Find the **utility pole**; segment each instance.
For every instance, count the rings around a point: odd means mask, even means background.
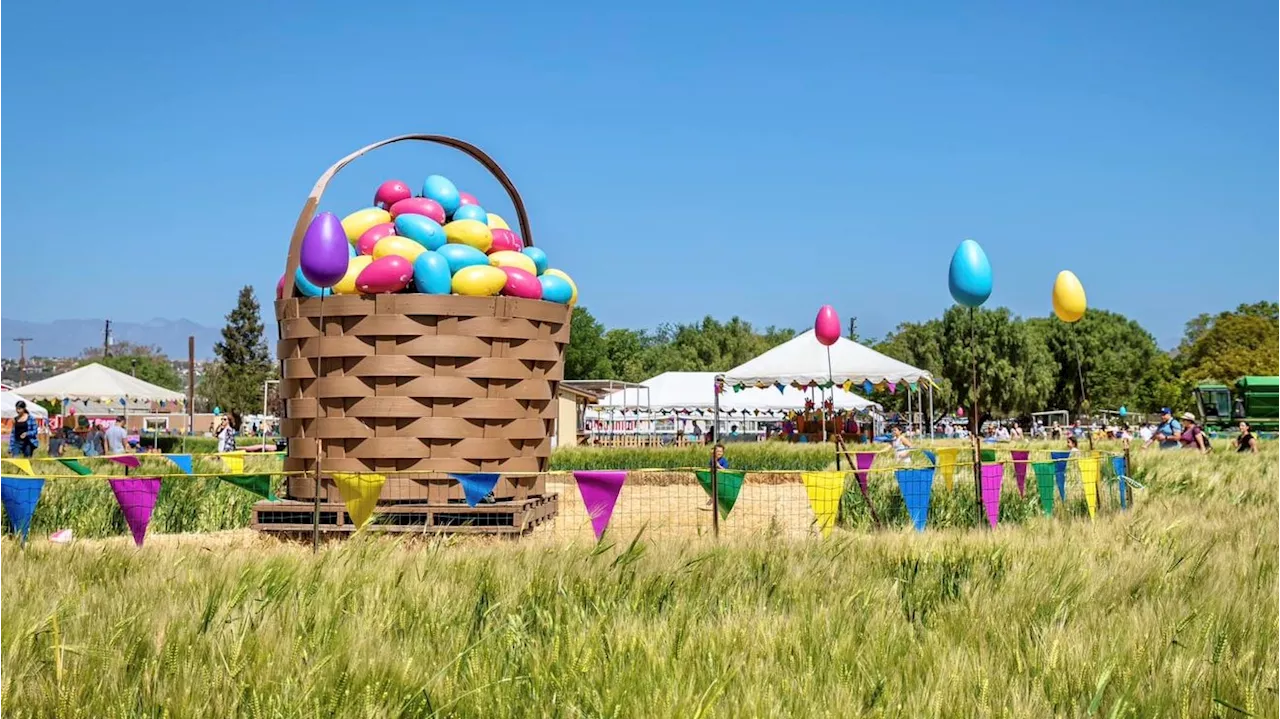
[[[21,337],[13,339],[20,344],[19,384],[20,385],[25,384],[25,364],[26,360],[25,351],[25,346],[27,342],[32,341],[33,338],[27,337]]]
[[[110,356],[111,332],[111,320],[105,320],[103,350],[103,358],[105,359]]]
[[[858,341],[857,330],[857,317],[852,315],[849,319],[848,339],[856,342]]]

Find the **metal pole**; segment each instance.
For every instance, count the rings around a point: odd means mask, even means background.
[[[313,553],[318,553],[320,541],[321,485],[321,469],[323,453],[322,437],[316,436],[316,452],[314,470],[313,525]],[[323,305],[324,293],[321,293],[319,302],[318,321],[319,335],[317,341],[319,345],[317,353],[317,370],[321,370],[323,363],[323,342],[326,332],[324,324]],[[320,411],[319,393],[317,389],[315,399],[314,419],[318,422]]]
[[[710,473],[712,501],[712,516],[713,534],[718,540],[719,534],[718,472],[718,463],[714,458],[714,445],[711,454],[712,459]],[[722,386],[723,376],[718,375],[714,378],[713,409],[714,422],[713,427],[713,444],[719,441],[720,390]]]
[[[935,422],[933,401],[932,382],[930,382],[928,387],[929,397],[929,434],[931,441],[935,440]]]
[[[187,437],[194,434],[194,399],[195,377],[194,363],[195,361],[195,340],[194,336],[189,336],[188,341],[188,384],[187,401],[188,421],[187,430],[183,437],[183,450],[185,454]]]
[[[972,368],[971,383],[972,420],[973,467],[977,518],[979,526],[983,526],[984,510],[982,504],[981,481],[981,447],[978,380],[976,346],[976,315],[975,308],[970,307]]]

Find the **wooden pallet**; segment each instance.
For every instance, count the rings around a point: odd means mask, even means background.
[[[370,531],[431,534],[483,534],[520,536],[553,519],[558,512],[558,494],[552,494],[516,501],[481,504],[471,507],[464,503],[394,503],[379,505],[368,527]],[[275,501],[262,501],[254,504],[251,527],[257,531],[282,534],[312,533],[314,525],[314,503],[288,500]],[[343,503],[324,502],[320,506],[320,528],[322,532],[349,534],[356,530]]]

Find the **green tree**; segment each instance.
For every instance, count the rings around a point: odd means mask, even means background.
[[[571,322],[570,342],[565,352],[565,370],[564,377],[571,380],[612,378],[613,369],[609,361],[608,350],[604,337],[603,327],[584,306],[574,306]]]
[[[1048,400],[1049,409],[1070,409],[1074,413],[1087,412],[1091,407],[1115,409],[1131,405],[1138,410],[1136,389],[1145,383],[1149,385],[1172,378],[1171,365],[1155,362],[1162,355],[1153,336],[1135,321],[1108,310],[1090,309],[1079,322],[1065,323],[1052,316],[1027,320],[1028,326],[1043,342],[1051,354],[1058,368]],[[1083,377],[1086,406],[1081,403],[1081,377]]]
[[[1258,314],[1226,313],[1214,319],[1208,330],[1196,340],[1187,353],[1184,378],[1191,381],[1212,380],[1228,384],[1245,375],[1275,375],[1280,372],[1280,329],[1275,320]]]
[[[954,391],[954,399],[966,407],[972,406],[974,397],[973,370],[976,358],[980,420],[991,414],[1025,414],[1042,408],[1047,400],[1059,369],[1048,349],[1029,328],[1006,308],[973,310],[952,305],[941,319],[942,341],[942,366],[939,374],[947,379]]]
[[[240,290],[236,306],[226,317],[226,323],[222,331],[222,340],[213,346],[217,361],[207,369],[201,382],[200,395],[205,401],[226,411],[242,415],[261,410],[264,381],[270,377],[273,364],[267,348],[259,306],[251,286],[245,286]]]
[[[110,357],[103,358],[101,346],[86,348],[77,362],[76,367],[84,366],[93,363],[98,363],[150,383],[172,390],[183,391],[183,381],[173,364],[161,351],[158,347],[132,344],[128,342],[121,342],[113,345]]]
[[[951,380],[942,374],[944,341],[942,321],[935,319],[920,323],[902,323],[873,348],[885,355],[930,372],[938,386],[932,391],[935,411],[940,417],[948,408],[955,407],[956,394]],[[870,398],[878,402],[887,409],[906,410],[905,394],[875,391]],[[862,393],[858,388],[855,392]]]

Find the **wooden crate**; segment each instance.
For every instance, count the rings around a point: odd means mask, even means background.
[[[487,534],[520,536],[553,519],[558,512],[559,494],[554,494],[518,501],[478,505],[474,508],[462,503],[380,503],[366,530],[382,532],[434,534]],[[314,503],[288,500],[274,501],[260,501],[253,506],[252,528],[258,531],[290,535],[310,534],[313,530]],[[351,534],[356,530],[347,513],[345,505],[339,502],[322,502],[320,528],[323,533]]]

